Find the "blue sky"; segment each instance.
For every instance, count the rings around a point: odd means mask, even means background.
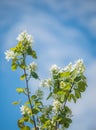
[[[17,120],[21,117],[20,112],[18,107],[12,106],[11,102],[18,99],[23,97],[15,92],[16,87],[21,87],[25,84],[21,81],[19,81],[19,76],[23,73],[18,70],[16,72],[12,72],[10,68],[11,62],[7,62],[5,59],[4,52],[11,47],[15,46],[17,41],[16,40],[17,35],[23,30],[27,30],[27,31],[34,36],[34,48],[37,52],[38,56],[37,64],[38,62],[38,71],[41,78],[45,78],[49,76],[49,69],[52,64],[56,64],[61,67],[66,66],[69,62],[73,62],[82,57],[86,66],[86,74],[88,83],[88,87],[85,93],[83,94],[81,99],[75,104],[72,103],[70,106],[73,111],[73,122],[71,126],[68,130],[96,130],[96,89],[95,85],[96,83],[96,24],[96,0],[36,0],[1,0],[0,3],[0,54],[1,58],[0,59],[1,63],[0,70],[1,74],[0,97],[0,116],[1,114],[0,123],[0,129],[5,130],[18,130],[17,124]],[[34,92],[37,87],[38,82],[33,81],[33,85],[30,81],[30,89]],[[32,87],[34,84],[35,88]]]

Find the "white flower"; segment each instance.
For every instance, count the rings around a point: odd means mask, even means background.
[[[17,53],[13,53],[15,52],[11,50],[7,50],[5,53],[5,58],[8,62],[10,59],[15,59],[17,55]]]
[[[33,39],[31,35],[29,35],[26,31],[22,31],[24,32],[21,32],[17,38],[17,39],[20,43],[21,40],[22,42],[27,41],[30,43],[34,42],[33,41]]]
[[[53,103],[53,109],[56,113],[60,107],[61,109],[62,104],[57,100],[54,100]]]
[[[52,74],[55,74],[59,72],[60,68],[56,65],[55,64],[51,66],[50,71]]]
[[[48,87],[52,86],[52,80],[50,79],[44,79],[46,80],[42,80],[40,83],[40,86],[44,87]]]
[[[47,82],[48,86],[52,86],[52,81],[49,77],[49,79],[47,79]]]
[[[22,105],[20,108],[21,114],[24,115],[25,113],[25,106]]]
[[[49,85],[47,83],[46,80],[43,80],[40,82],[40,86],[45,87]]]
[[[20,108],[20,110],[22,115],[27,114],[31,114],[31,110],[26,106],[22,105]]]
[[[77,74],[82,73],[85,71],[85,67],[84,66],[83,61],[84,60],[80,59],[76,61],[75,64],[70,63],[65,67],[61,70],[63,71],[67,71],[71,72],[75,70],[77,71]]]
[[[84,63],[83,65],[83,61],[84,60],[80,59],[75,62],[74,67],[77,71],[77,73],[83,73],[85,70]]]
[[[71,62],[67,65],[67,66],[63,68],[64,71],[68,71],[71,72],[75,69],[74,68]]]
[[[37,64],[34,62],[33,62],[29,64],[26,68],[28,71],[36,71],[37,69]]]

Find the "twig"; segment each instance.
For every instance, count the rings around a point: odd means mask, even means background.
[[[27,74],[26,73],[26,69],[24,67],[23,71],[24,69],[24,72],[26,84],[27,91],[28,95],[27,94],[30,105],[31,111],[33,113],[33,108],[30,97],[29,88],[28,81],[29,81],[26,76]],[[35,119],[35,116],[33,115],[32,116],[34,124],[35,130],[37,130]],[[24,63],[25,61],[25,55],[23,53]]]

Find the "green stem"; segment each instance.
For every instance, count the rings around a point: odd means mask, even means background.
[[[56,123],[55,130],[57,130],[58,129],[57,120]]]
[[[65,108],[69,95],[71,92],[73,86],[73,82],[72,85],[67,95],[65,103],[63,104],[64,108]]]
[[[33,112],[33,108],[30,97],[29,91],[29,87],[27,77],[25,78],[27,91],[28,95],[27,94],[29,102],[30,104],[32,114]],[[33,119],[35,130],[38,129],[36,127],[35,116],[33,115],[32,117]],[[26,76],[26,70],[24,68],[24,73]]]
[[[26,76],[27,75],[26,70],[25,68],[23,69],[24,71],[25,78],[27,91],[28,94],[27,94],[30,105],[31,111],[33,115],[33,108],[30,97],[29,88],[28,81],[29,81]],[[37,130],[36,124],[35,117],[36,116],[32,115],[34,126],[35,130]],[[26,56],[27,55],[23,54],[23,58],[25,65],[26,63],[25,62]]]

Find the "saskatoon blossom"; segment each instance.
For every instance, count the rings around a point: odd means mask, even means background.
[[[79,59],[79,61],[78,59],[74,65],[74,67],[77,71],[77,73],[83,73],[85,70],[84,64],[82,59]]]
[[[33,41],[33,37],[30,35],[25,31],[24,31],[22,32],[21,32],[17,38],[18,42],[23,41],[21,42],[27,41],[28,43],[32,43]]]
[[[31,114],[31,110],[26,106],[22,105],[20,108],[20,110],[22,115],[27,114]]]
[[[53,110],[57,112],[59,108],[63,107],[62,106],[62,105],[58,100],[54,100],[53,103]]]
[[[16,52],[15,54],[15,52],[11,50],[7,50],[5,53],[5,58],[8,62],[11,58],[12,60],[16,58],[17,54]]]
[[[63,71],[67,71],[71,72],[75,70],[76,70],[77,74],[82,73],[86,70],[85,69],[84,64],[82,59],[80,59],[76,61],[75,64],[70,63],[65,67],[61,70]]]
[[[29,64],[26,68],[29,72],[36,71],[37,69],[37,64],[34,62],[33,62]]]
[[[50,71],[52,74],[57,74],[59,72],[60,68],[56,65],[55,64],[51,66]]]
[[[40,84],[40,86],[44,87],[48,87],[52,86],[52,80],[50,79],[44,79],[46,80],[42,80]]]
[[[70,63],[62,69],[65,71],[69,71],[71,72],[75,69],[74,68],[71,62]]]

